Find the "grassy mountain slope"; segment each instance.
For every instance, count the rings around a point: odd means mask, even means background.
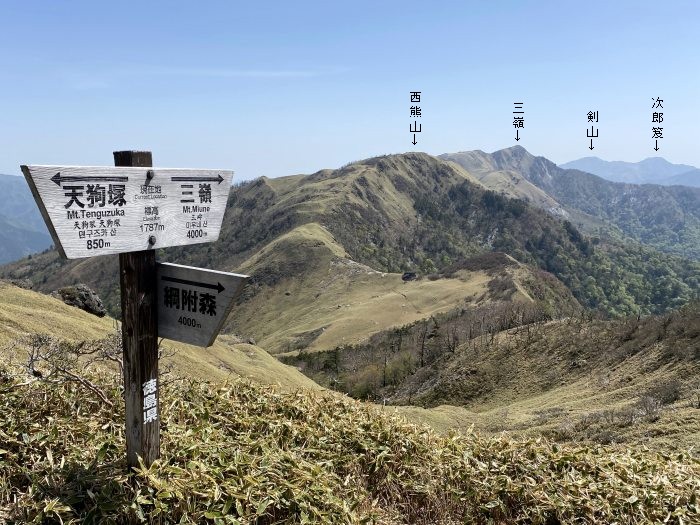
[[[18,363],[27,359],[16,341],[26,334],[46,334],[70,341],[97,340],[107,338],[115,329],[114,320],[107,317],[99,318],[74,307],[66,305],[58,299],[0,282],[0,353]],[[307,388],[318,388],[315,384],[296,370],[281,363],[257,346],[239,343],[227,336],[220,336],[212,347],[205,349],[175,342],[166,342],[165,347],[176,352],[174,356],[163,360],[164,365],[172,364],[176,374],[194,378],[223,380],[233,377],[246,377],[264,384],[278,384],[288,389]]]
[[[543,190],[529,181],[516,171],[508,170],[498,170],[490,160],[485,152],[478,150],[448,154],[444,154],[437,157],[469,171],[466,172],[486,188],[497,192],[508,197],[521,199],[549,212],[553,215],[557,215],[569,220],[570,214],[557,201]]]
[[[547,434],[562,440],[623,441],[638,444],[654,444],[670,448],[691,446],[700,439],[700,340],[700,303],[663,316],[613,321],[602,321],[573,317],[566,320],[532,323],[496,333],[476,336],[453,351],[442,350],[431,361],[384,394],[392,403],[428,406],[457,405],[477,414],[468,421],[483,430],[507,430],[516,434]],[[450,325],[443,325],[434,336],[443,340],[450,331]],[[451,410],[443,406],[442,410],[448,417]]]
[[[581,308],[568,289],[553,276],[519,263],[505,254],[493,253],[476,257],[452,266],[446,273],[431,276],[428,283],[440,283],[453,288],[461,280],[472,282],[476,278],[484,282],[484,290],[455,302],[455,307],[408,319],[406,324],[391,327],[382,331],[374,330],[370,336],[359,341],[333,341],[335,346],[303,348],[279,355],[284,362],[294,365],[323,386],[346,392],[354,397],[379,401],[384,398],[406,379],[445,352],[453,352],[460,343],[481,333],[497,331],[537,320],[577,314]],[[419,281],[403,284],[404,295],[426,292]]]
[[[515,169],[500,169],[490,155],[480,150],[438,155],[438,158],[457,166],[487,189],[508,197],[521,199],[536,207],[541,209],[554,216],[571,222],[588,234],[598,234],[602,231],[611,233],[614,237],[619,239],[624,237],[623,233],[613,225],[602,219],[562,204],[546,191],[528,180],[522,173]]]
[[[196,523],[371,523],[387,524],[480,523],[694,523],[700,516],[697,494],[700,490],[700,463],[686,454],[663,455],[645,450],[628,450],[618,447],[567,446],[540,439],[515,440],[505,437],[485,438],[473,433],[443,437],[379,413],[377,409],[330,394],[299,393],[284,394],[240,380],[228,385],[193,383],[166,385],[161,391],[162,458],[150,467],[126,476],[122,402],[113,377],[90,376],[107,390],[114,409],[86,395],[74,384],[19,384],[8,376],[9,368],[0,364],[0,437],[0,519],[8,523],[45,522]]]
[[[376,332],[422,319],[452,309],[456,306],[483,305],[492,300],[495,294],[491,292],[495,277],[479,270],[458,272],[450,278],[424,278],[406,283],[402,282],[400,274],[379,272],[351,260],[326,229],[315,223],[310,223],[282,235],[241,266],[243,271],[252,271],[257,281],[247,289],[242,305],[231,318],[232,331],[255,338],[258,343],[272,353],[293,353],[301,349],[308,352],[362,342]],[[521,287],[511,300],[532,300]],[[569,295],[564,301],[575,304],[575,300]],[[558,294],[565,295],[566,290],[558,290]]]
[[[548,434],[557,439],[598,442],[621,441],[638,444],[652,443],[667,448],[691,446],[700,436],[700,410],[700,304],[688,305],[666,315],[605,321],[573,309],[557,289],[558,281],[539,276],[507,258],[477,264],[481,269],[488,266],[490,301],[467,301],[456,309],[373,334],[367,341],[311,352],[303,349],[280,356],[284,362],[292,364],[319,383],[358,398],[400,405],[400,412],[443,430],[473,426],[484,432],[505,431],[528,435]],[[421,405],[432,409],[428,411],[407,405]],[[536,301],[522,300],[525,293]]]
[[[161,259],[223,270],[237,270],[260,250],[282,236],[303,225],[314,223],[321,225],[352,260],[381,272],[399,273],[408,269],[431,273],[461,259],[491,251],[502,251],[523,262],[553,273],[568,286],[583,305],[614,313],[659,312],[689,300],[698,288],[700,267],[647,249],[617,245],[599,247],[583,236],[571,223],[563,222],[538,208],[484,189],[460,168],[422,153],[378,157],[354,163],[337,170],[324,170],[311,175],[257,180],[233,189],[219,242],[161,251]],[[64,263],[53,253],[3,267],[0,274],[12,278],[29,277],[43,290],[51,290],[68,283],[85,282],[100,293],[113,314],[117,311],[116,257],[104,257]],[[283,273],[249,265],[253,283],[274,286],[276,280],[296,275],[311,261],[303,256]]]
[[[26,375],[26,355],[24,338],[32,334],[45,334],[62,341],[76,342],[87,341],[107,341],[117,327],[114,320],[108,317],[100,318],[68,305],[57,299],[0,281],[0,361],[21,367]],[[200,381],[225,381],[237,378],[245,378],[261,385],[272,385],[288,391],[309,390],[320,390],[319,385],[293,367],[283,364],[260,346],[240,343],[236,338],[228,335],[220,335],[213,346],[206,349],[171,341],[164,342],[163,347],[172,355],[161,360],[161,369],[172,367],[174,376],[188,378]],[[446,431],[443,418],[438,414],[434,416],[425,410],[422,418],[411,418],[415,421],[439,422],[438,429]],[[455,407],[452,411],[466,418],[467,412]]]

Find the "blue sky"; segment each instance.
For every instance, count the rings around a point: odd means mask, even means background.
[[[526,112],[521,144],[531,152],[561,163],[591,154],[586,135],[586,114],[591,108],[600,111],[599,134],[593,154],[609,160],[636,161],[655,154],[651,137],[652,97],[664,98],[664,136],[659,154],[674,162],[700,165],[697,142],[699,61],[697,28],[700,6],[697,2],[596,1],[364,2],[49,2],[0,0],[0,173],[18,173],[20,163],[110,165],[114,149],[151,149],[158,166],[234,169],[237,179],[311,172],[379,154],[421,150],[433,154],[475,149],[490,151],[514,145],[513,102],[523,101]],[[422,91],[422,132],[415,147],[410,142],[409,91]]]

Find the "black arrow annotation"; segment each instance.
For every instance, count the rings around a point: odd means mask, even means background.
[[[166,276],[162,276],[161,278],[163,281],[174,282],[174,283],[190,285],[204,288],[213,289],[217,290],[219,294],[225,289],[219,281],[217,284],[213,284],[205,283],[172,277]]]
[[[589,149],[592,150],[594,149],[593,142],[591,138],[590,142],[590,146]]]
[[[122,177],[118,176],[61,176],[60,171],[50,179],[60,187],[62,182],[92,181],[115,182],[127,182],[129,177],[125,176]]]
[[[174,181],[191,182],[197,182],[208,181],[221,183],[224,179],[220,174],[216,177],[171,177],[171,181],[176,182]]]
[[[658,147],[658,140],[655,140],[655,146],[654,150],[657,151],[661,148]]]
[[[516,135],[515,140],[518,141],[520,140],[519,134],[519,130],[516,130]]]
[[[415,145],[417,144],[416,138],[416,134],[414,132],[413,137],[413,139],[412,144]]]

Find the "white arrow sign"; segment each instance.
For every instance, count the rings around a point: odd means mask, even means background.
[[[212,345],[231,309],[234,301],[239,295],[248,276],[167,263],[157,263],[158,336],[200,346],[208,346]]]
[[[116,167],[22,166],[22,170],[51,233],[57,248],[68,259],[216,241],[219,235],[233,175],[233,171]]]

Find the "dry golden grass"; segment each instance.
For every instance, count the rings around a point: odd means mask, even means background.
[[[403,325],[467,304],[488,300],[488,283],[492,278],[484,272],[459,272],[455,278],[432,280],[426,278],[406,283],[401,280],[401,274],[377,272],[368,267],[349,260],[344,250],[322,226],[312,223],[297,228],[272,242],[243,265],[242,272],[264,267],[277,270],[304,265],[304,272],[290,277],[284,277],[272,287],[262,287],[256,295],[246,301],[233,315],[230,324],[237,333],[254,337],[258,344],[273,354],[293,353],[302,347],[311,352],[363,341],[376,332]],[[518,294],[522,300],[531,300],[521,287]]]
[[[428,410],[406,407],[392,409],[429,423],[436,429],[467,428],[472,424],[481,432],[496,433],[503,431],[519,436],[547,435],[563,441],[588,442],[621,442],[637,446],[648,446],[663,450],[688,450],[700,443],[700,367],[697,357],[700,343],[696,305],[658,318],[622,321],[587,321],[582,324],[572,319],[552,322],[532,329],[528,337],[526,327],[502,332],[491,342],[465,344],[447,359],[435,364],[431,374],[422,376],[426,386],[407,384],[395,400],[402,403],[411,398],[413,402],[438,407]],[[646,404],[658,389],[674,392],[674,396],[662,402]]]
[[[433,408],[407,407],[385,407],[387,412],[400,414],[417,423],[425,423],[442,433],[457,429],[465,431],[472,427],[485,434],[505,432],[515,436],[549,435],[565,441],[599,439],[589,433],[610,430],[614,439],[632,445],[647,445],[664,450],[687,449],[700,441],[700,410],[693,407],[690,389],[699,375],[696,367],[663,361],[664,343],[648,351],[633,353],[612,366],[605,359],[607,351],[594,351],[584,371],[571,367],[574,337],[566,331],[576,329],[565,321],[549,324],[536,348],[518,343],[513,331],[500,334],[490,349],[472,355],[465,349],[466,364],[444,365],[445,383],[456,386],[464,381],[450,375],[467,367],[487,371],[497,370],[492,391],[461,406],[447,400]],[[280,385],[284,390],[319,389],[318,385],[292,367],[284,365],[258,346],[238,343],[232,336],[222,335],[209,350],[167,341],[165,345],[178,351],[171,360],[177,373],[200,380],[224,380],[243,377],[258,383]],[[12,353],[11,341],[24,334],[45,333],[73,341],[105,338],[114,328],[114,321],[108,318],[100,319],[47,296],[0,282],[0,346]],[[685,380],[686,390],[681,400],[665,407],[653,422],[641,416],[623,425],[621,417],[650,385],[662,383],[671,377],[680,377]],[[386,314],[381,307],[373,311],[370,306],[391,304],[369,296],[369,305],[361,303],[357,294],[351,300],[358,301],[354,309],[346,307],[348,317],[339,316],[330,308],[326,320],[338,324],[333,333],[342,338],[343,331],[362,326],[352,317],[366,311],[378,316]],[[391,276],[376,274],[367,275],[364,268],[353,266],[352,271],[336,277],[338,290],[353,282],[367,283],[374,279],[386,286],[384,294],[391,294]],[[581,341],[591,346],[605,339],[602,324],[581,335]],[[416,285],[454,284],[456,280],[426,281],[398,285],[400,290]],[[312,323],[315,310],[313,304],[306,312],[302,307],[295,310],[301,320],[305,314]],[[334,284],[329,281],[325,291],[334,291]],[[310,293],[302,288],[291,293]],[[364,293],[372,288],[357,286]]]
[[[115,329],[115,321],[108,317],[100,318],[68,305],[55,298],[0,282],[0,347],[9,353],[13,352],[12,342],[24,335],[39,333],[49,334],[65,340],[74,341],[103,339]],[[203,348],[165,340],[163,345],[175,351],[175,356],[163,360],[164,365],[173,364],[176,373],[194,378],[212,380],[224,380],[239,377],[244,377],[263,384],[277,384],[287,389],[308,388],[320,388],[312,381],[295,369],[281,363],[258,346],[238,343],[229,336],[220,336],[212,347]]]
[[[62,338],[75,341],[79,340],[104,338],[112,328],[112,320],[105,318],[100,319],[77,308],[67,306],[60,300],[0,281],[0,345],[4,345],[16,338],[29,333],[38,333],[59,334]]]

